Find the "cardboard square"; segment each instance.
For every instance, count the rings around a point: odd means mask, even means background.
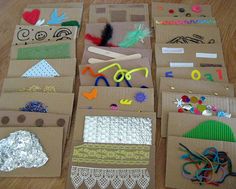
[[[213,45],[197,44],[190,44],[186,45],[176,44],[156,44],[155,47],[155,51],[156,63],[158,67],[212,67],[223,67],[225,66],[223,53],[222,48],[220,44]]]
[[[2,93],[0,97],[0,109],[3,110],[18,110],[19,112],[19,108],[25,107],[26,103],[33,101],[39,101],[46,105],[48,109],[48,113],[54,113],[71,115],[73,107],[74,95],[73,93],[43,93],[37,92],[33,93],[25,92],[14,92],[10,93]]]
[[[100,46],[102,47],[98,47],[99,49],[106,50],[110,52],[113,52],[118,53],[124,55],[128,55],[126,56],[137,54],[141,54],[141,57],[144,58],[148,58],[150,63],[152,62],[152,50],[150,49],[145,49],[133,48],[129,48],[111,47],[104,47]],[[89,52],[88,48],[87,48],[84,49],[83,57],[81,63],[82,64],[86,64],[90,63],[87,61],[91,58],[93,58],[106,61],[115,59],[111,57],[94,53],[93,52]],[[116,60],[112,61],[114,62]],[[140,59],[139,57],[138,59]],[[119,61],[121,61],[120,59]]]
[[[169,44],[167,43],[174,44],[206,44],[210,45],[215,44],[221,44],[221,40],[219,28],[215,27],[206,27],[202,26],[200,27],[195,25],[193,26],[173,25],[160,25],[155,29],[156,42],[161,44]]]
[[[72,41],[76,40],[77,32],[77,27],[67,26],[35,26],[21,25],[17,25],[15,29],[15,32],[13,38],[12,45],[24,45],[52,41],[57,41],[72,40]]]
[[[60,8],[58,7],[63,8],[83,8],[83,2],[61,2],[59,3],[47,3],[29,4],[28,3],[27,8],[39,8],[37,7],[44,8],[52,8],[56,7]]]
[[[43,166],[39,168],[19,168],[9,172],[0,172],[0,177],[60,177],[61,173],[62,151],[63,128],[59,127],[49,127],[45,128],[29,127],[0,127],[0,139],[2,139],[8,137],[10,133],[21,130],[25,130],[33,133],[38,137],[40,142],[43,147],[44,152],[46,153],[49,159],[47,163]]]
[[[104,87],[80,86],[78,99],[77,106],[81,109],[95,109],[112,110],[112,104],[116,104],[118,108],[118,110],[123,111],[130,111],[153,112],[154,110],[154,93],[153,88],[138,88],[116,87]],[[91,100],[84,96],[84,94],[89,93],[94,90],[98,91],[97,92],[97,94],[95,98]],[[145,100],[143,102],[139,102],[134,99],[138,97],[137,93],[141,95],[141,100]],[[127,102],[131,101],[131,104],[121,104],[121,102],[122,98],[124,102],[127,100]]]
[[[5,92],[17,92],[34,91],[34,88],[38,88],[37,89],[36,91],[43,92],[49,92],[50,89],[49,88],[55,89],[55,92],[62,93],[73,93],[74,77],[56,77],[54,78],[5,78],[3,84],[2,91]],[[47,89],[48,87],[48,91]]]
[[[187,79],[169,78],[161,77],[160,80],[160,84],[156,86],[159,87],[158,94],[158,103],[157,117],[159,118],[161,117],[162,97],[162,92],[170,92],[185,93],[189,93],[190,96],[192,94],[190,93],[199,94],[214,95],[230,97],[234,97],[234,85],[232,84],[220,82],[202,81],[196,81]]]
[[[49,42],[35,44],[23,45],[12,46],[11,51],[11,55],[10,53],[11,60],[28,60],[47,59],[63,59],[76,58],[76,52],[75,42],[71,40],[69,40],[65,41]]]
[[[174,102],[177,100],[175,99],[181,99],[182,96],[185,95],[192,97],[194,96],[198,98],[198,99],[202,96],[206,97],[206,102],[205,100],[204,104],[216,106],[218,110],[220,110],[231,113],[232,117],[234,117],[235,113],[236,102],[236,98],[228,97],[213,96],[201,94],[196,94],[180,93],[166,92],[162,92],[162,101],[161,120],[161,135],[162,137],[166,137],[167,136],[168,114],[170,112],[178,112],[178,110],[177,106]],[[187,112],[190,114],[192,113]]]
[[[220,68],[207,67],[189,68],[176,68],[159,67],[156,71],[156,78],[157,76],[156,82],[158,86],[160,82],[160,77],[166,77],[175,78],[188,79],[204,81],[224,82],[224,83],[228,82],[227,70],[224,67]]]
[[[139,24],[143,24],[145,27],[149,27],[148,23],[144,22],[135,23],[131,22],[114,22],[110,24],[113,28],[113,32],[112,39],[111,39],[108,41],[116,46],[117,46],[119,42],[123,41],[125,39],[127,32],[129,32],[135,30],[135,26],[139,26]],[[90,24],[87,24],[85,34],[89,34],[96,37],[101,37],[101,33],[104,28],[105,24],[103,23],[94,23]],[[144,37],[144,43],[140,42],[137,43],[133,46],[128,48],[134,48],[151,49],[151,46],[150,37],[146,37],[145,39]],[[90,46],[97,46],[94,44],[90,41],[86,39],[85,40],[85,46],[86,48]]]
[[[216,26],[216,21],[214,17],[180,17],[165,17],[159,16],[161,17],[154,17],[154,26],[155,28],[159,26],[160,25],[179,25],[190,26],[194,25],[203,26],[210,26],[208,27],[214,26],[212,27]]]
[[[96,23],[117,22],[149,22],[148,4],[145,4],[142,3],[138,4],[92,4],[90,5],[89,16],[89,23]]]
[[[44,59],[59,73],[60,77],[73,76],[73,77],[75,76],[76,68],[76,59]],[[20,77],[29,69],[40,61],[42,60],[11,60],[9,65],[7,77]]]
[[[64,22],[72,21],[76,21],[80,24],[81,22],[83,7],[73,7],[69,8],[59,7],[58,8],[56,4],[54,4],[54,7],[48,8],[41,8],[41,6],[33,8],[25,8],[22,14],[20,22],[21,25],[34,25],[38,22],[43,20],[45,21],[41,24],[44,25],[60,25]],[[31,17],[31,20],[34,15],[32,15],[32,11],[34,11],[35,10],[39,10],[39,16],[37,20],[37,16],[33,21],[30,22],[22,16],[27,12],[29,12],[28,15],[29,13],[28,17]]]
[[[167,160],[166,169],[165,186],[167,187],[179,189],[197,189],[202,188],[202,186],[195,184],[183,177],[181,172],[182,170],[182,165],[187,161],[185,161],[180,158],[184,153],[179,150],[179,143],[181,143],[185,145],[190,149],[197,152],[202,153],[202,151],[209,147],[215,146],[217,149],[221,151],[225,151],[232,161],[233,168],[233,172],[235,170],[236,160],[235,152],[234,150],[236,146],[236,142],[227,142],[207,140],[195,139],[191,139],[178,136],[170,136],[168,137],[167,148]],[[228,177],[223,184],[220,185],[219,188],[224,189],[230,189],[235,182],[235,178],[233,177]],[[204,184],[203,188],[210,189],[216,188],[214,187],[216,186],[205,185]]]
[[[123,69],[131,70],[134,69],[143,67],[148,69],[148,76],[146,79],[144,70],[132,73],[132,77],[130,81],[129,82],[131,83],[132,87],[136,87],[138,88],[142,86],[145,86],[149,88],[153,88],[153,84],[152,80],[150,64],[147,58],[143,58],[143,59],[134,60],[118,62]],[[88,65],[80,65],[79,67],[80,77],[80,81],[81,85],[86,86],[95,86],[95,82],[97,77],[92,76],[90,72],[88,71],[84,74],[82,74],[83,71]],[[101,74],[104,74],[108,81],[111,87],[112,86],[116,86],[116,84],[113,78],[118,69],[117,67],[113,67],[108,70],[105,71]],[[109,65],[111,65],[111,63],[99,63],[91,65],[88,66],[92,69],[95,74],[99,72],[97,71]],[[121,81],[123,82],[120,82],[120,86],[124,87],[128,87],[125,81]],[[107,85],[103,81],[99,81],[98,86],[105,86]]]

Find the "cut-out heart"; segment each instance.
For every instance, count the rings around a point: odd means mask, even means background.
[[[24,20],[30,24],[35,25],[39,19],[40,15],[40,10],[38,9],[34,9],[31,11],[25,11],[22,16]]]
[[[97,96],[97,89],[95,88],[90,92],[85,92],[84,91],[83,96],[89,100],[95,99]]]

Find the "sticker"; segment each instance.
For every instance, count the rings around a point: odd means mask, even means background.
[[[162,47],[162,53],[165,54],[183,54],[184,52],[184,48],[174,48]]]
[[[194,67],[194,63],[188,62],[170,62],[170,67],[176,68],[177,66],[177,68],[184,67]]]
[[[217,53],[196,53],[196,58],[217,58]]]

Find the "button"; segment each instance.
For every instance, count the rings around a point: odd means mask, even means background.
[[[23,123],[26,119],[25,115],[21,114],[23,115],[19,115],[17,118],[17,120],[19,123]]]
[[[57,120],[57,125],[62,127],[63,126],[65,125],[65,120],[61,118]]]
[[[6,124],[8,124],[10,120],[8,116],[4,116],[3,118],[2,116],[1,123],[5,125]]]
[[[180,10],[178,11],[182,13],[186,11],[184,10],[186,9],[182,8],[177,9]]]
[[[202,10],[201,6],[199,5],[193,5],[191,9],[192,9],[192,11],[196,13],[200,13]]]
[[[38,127],[39,127],[43,126],[44,122],[43,119],[38,119],[35,121],[35,125]]]
[[[191,14],[190,13],[186,13],[185,17],[186,16],[187,17],[191,17]]]
[[[173,14],[174,12],[173,8],[172,10],[171,8],[169,11],[170,14]]]

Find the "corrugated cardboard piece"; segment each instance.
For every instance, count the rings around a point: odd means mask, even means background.
[[[90,12],[89,19],[89,23],[97,23],[116,22],[149,22],[148,4],[91,4],[90,7],[89,14]]]
[[[155,29],[156,42],[161,44],[170,43],[177,44],[175,43],[190,44],[209,44],[221,44],[220,32],[218,28],[216,27],[192,26],[172,25],[160,25]]]
[[[77,35],[77,27],[67,26],[35,26],[21,25],[17,25],[15,29],[14,37],[13,38],[12,45],[24,45],[52,41],[71,40],[75,40]]]
[[[148,23],[142,22],[137,23],[127,22],[120,23],[118,22],[112,22],[111,25],[113,28],[113,32],[112,39],[108,41],[115,45],[118,45],[119,42],[123,41],[127,33],[127,32],[135,30],[135,26],[137,26],[140,24],[144,24],[145,27],[149,27]],[[94,36],[99,37],[101,36],[101,33],[104,28],[105,24],[103,23],[95,23],[91,24],[87,24],[85,33],[88,34],[90,34]],[[132,47],[130,48],[139,48],[150,49],[151,47],[150,37],[146,37],[145,39],[144,37],[144,43],[140,42],[139,42]],[[85,39],[85,48],[87,48],[89,46],[95,46],[93,43]]]
[[[104,47],[100,46],[99,49],[106,50],[113,52],[118,53],[125,55],[141,54],[142,58],[148,58],[148,59],[151,64],[152,60],[152,50],[150,49],[131,48],[129,48],[111,47]],[[88,64],[89,62],[88,63],[89,58],[94,58],[106,61],[107,60],[115,59],[108,56],[102,55],[101,55],[91,52],[88,51],[88,48],[85,48],[84,50],[83,57],[81,63],[82,64]],[[139,57],[138,59],[140,59]]]
[[[116,87],[104,87],[80,86],[77,106],[81,109],[101,109],[111,111],[111,106],[112,104],[116,104],[119,111],[132,111],[139,112],[137,111],[148,112],[153,112],[154,110],[154,93],[153,88],[138,88]],[[91,93],[94,89],[97,90],[97,94],[95,98],[90,100],[85,97],[84,94],[87,93]],[[135,99],[136,95],[140,93],[143,94],[144,100],[143,102],[137,102]],[[131,101],[131,104],[121,104],[121,100],[129,102]]]
[[[155,49],[156,63],[158,67],[221,67],[225,66],[224,62],[224,58],[222,48],[220,44],[213,45],[197,44],[190,44],[186,45],[180,44],[155,44]]]
[[[47,59],[63,59],[76,58],[76,49],[75,45],[76,45],[74,41],[70,41],[66,41],[48,42],[37,44],[22,45],[12,46],[11,51],[11,60],[28,60]]]
[[[44,59],[59,73],[60,77],[73,76],[75,76],[76,63],[76,59]],[[39,62],[41,61],[39,60],[11,60],[9,65],[7,77],[21,77],[26,71]]]
[[[158,106],[157,117],[159,118],[161,117],[162,97],[162,92],[170,92],[185,93],[189,93],[190,96],[191,94],[192,93],[197,94],[216,95],[221,96],[234,97],[234,85],[232,84],[226,83],[220,82],[222,83],[217,82],[205,81],[197,81],[185,79],[171,78],[160,77],[160,85],[157,85],[157,88],[159,88],[158,93]]]
[[[205,26],[216,26],[216,21],[214,17],[184,17],[184,15],[180,17],[154,17],[154,27],[158,27],[160,25],[181,25],[190,26],[194,25]]]
[[[235,116],[236,104],[236,98],[230,97],[224,97],[214,96],[199,94],[178,93],[168,92],[163,92],[162,95],[162,103],[161,122],[161,135],[162,137],[166,137],[167,136],[168,114],[170,112],[178,112],[178,110],[177,106],[174,102],[177,100],[175,99],[181,99],[181,98],[183,95],[192,96],[190,97],[194,96],[198,98],[202,97],[200,96],[205,96],[206,98],[206,102],[203,104],[212,105],[213,105],[217,107],[217,109],[231,113],[233,118]]]
[[[61,23],[71,21],[76,21],[80,23],[81,21],[82,13],[83,9],[82,7],[64,8],[57,7],[57,6],[55,3],[54,6],[56,8],[41,8],[41,6],[33,8],[25,8],[23,12],[23,15],[25,12],[29,12],[29,14],[37,14],[32,11],[36,9],[39,10],[39,18],[36,20],[34,21],[44,20],[43,25],[61,25]],[[34,23],[30,23],[26,21],[22,16],[21,19],[20,24],[25,25],[34,25]]]
[[[2,139],[8,137],[10,133],[21,130],[25,130],[34,133],[38,138],[42,146],[44,151],[47,155],[49,159],[47,163],[43,166],[39,168],[19,168],[9,172],[0,172],[0,176],[3,177],[59,177],[61,174],[62,149],[63,128],[59,127],[48,127],[47,129],[43,128],[29,127],[0,127],[0,139]]]
[[[223,82],[228,82],[228,78],[226,69],[224,67],[220,68],[205,67],[191,68],[174,68],[158,67],[156,73],[157,78],[156,82],[158,86],[160,82],[160,77],[169,77],[187,79],[191,79],[195,80],[195,79],[207,81]]]
[[[43,92],[47,92],[46,89],[48,87],[53,87],[55,90],[55,92],[62,93],[73,93],[74,77],[55,77],[53,78],[5,78],[3,84],[2,91],[5,92],[21,92],[30,91],[30,88],[33,88],[33,86],[40,88],[36,91]]]
[[[138,88],[142,86],[145,86],[149,88],[153,88],[152,78],[151,73],[150,62],[149,64],[147,57],[142,59],[126,61],[119,62],[120,66],[124,69],[130,70],[138,68],[144,67],[148,69],[148,76],[146,79],[145,75],[145,71],[143,70],[136,72],[132,73],[132,78],[129,82],[131,83],[132,87],[136,87]],[[109,65],[111,65],[111,63],[96,63],[98,64],[86,65],[80,65],[79,67],[80,77],[80,81],[81,85],[86,86],[94,86],[95,84],[96,77],[92,76],[90,72],[88,71],[84,74],[82,74],[83,70],[88,66],[92,69],[95,74],[98,73],[98,70],[103,68]],[[108,81],[111,87],[112,86],[116,86],[116,84],[113,78],[118,69],[116,66],[114,67],[109,69],[103,72],[102,74],[104,74]],[[98,84],[98,86],[106,86],[105,82],[101,80],[100,80]],[[127,82],[123,81],[120,84],[120,86],[127,87],[126,83]]]
[[[13,93],[15,92],[11,93],[2,93],[0,97],[0,109],[3,110],[19,110],[19,108],[25,107],[26,103],[33,101],[39,101],[45,104],[48,108],[48,112],[51,113],[66,114],[71,115],[73,107],[74,95],[73,93],[45,93],[40,93],[34,92],[36,93],[19,92]]]
[[[151,118],[153,127],[152,130],[152,139],[153,143],[151,147],[150,153],[150,162],[148,166],[143,166],[131,165],[127,166],[123,165],[118,166],[116,165],[109,165],[103,164],[105,165],[99,164],[100,165],[88,164],[83,164],[78,166],[82,166],[90,167],[105,168],[147,168],[149,172],[150,176],[150,182],[148,187],[146,188],[151,188],[149,189],[155,188],[155,139],[155,123],[156,125],[155,113],[149,112],[151,113],[143,112],[142,113],[138,112],[116,111],[96,110],[83,110],[79,109],[79,105],[77,108],[75,126],[74,135],[73,139],[74,141],[73,145],[82,144],[83,140],[83,131],[85,116],[115,116],[134,117],[138,117]],[[70,161],[69,168],[69,172],[67,180],[67,188],[70,189],[74,189],[73,185],[72,185],[70,176],[71,172],[71,166],[76,164],[71,163]],[[86,188],[84,184],[79,188]],[[124,185],[120,188],[126,188]],[[72,155],[71,153],[71,157],[72,159]],[[134,188],[138,188],[137,186]],[[73,149],[72,152],[73,154]]]

